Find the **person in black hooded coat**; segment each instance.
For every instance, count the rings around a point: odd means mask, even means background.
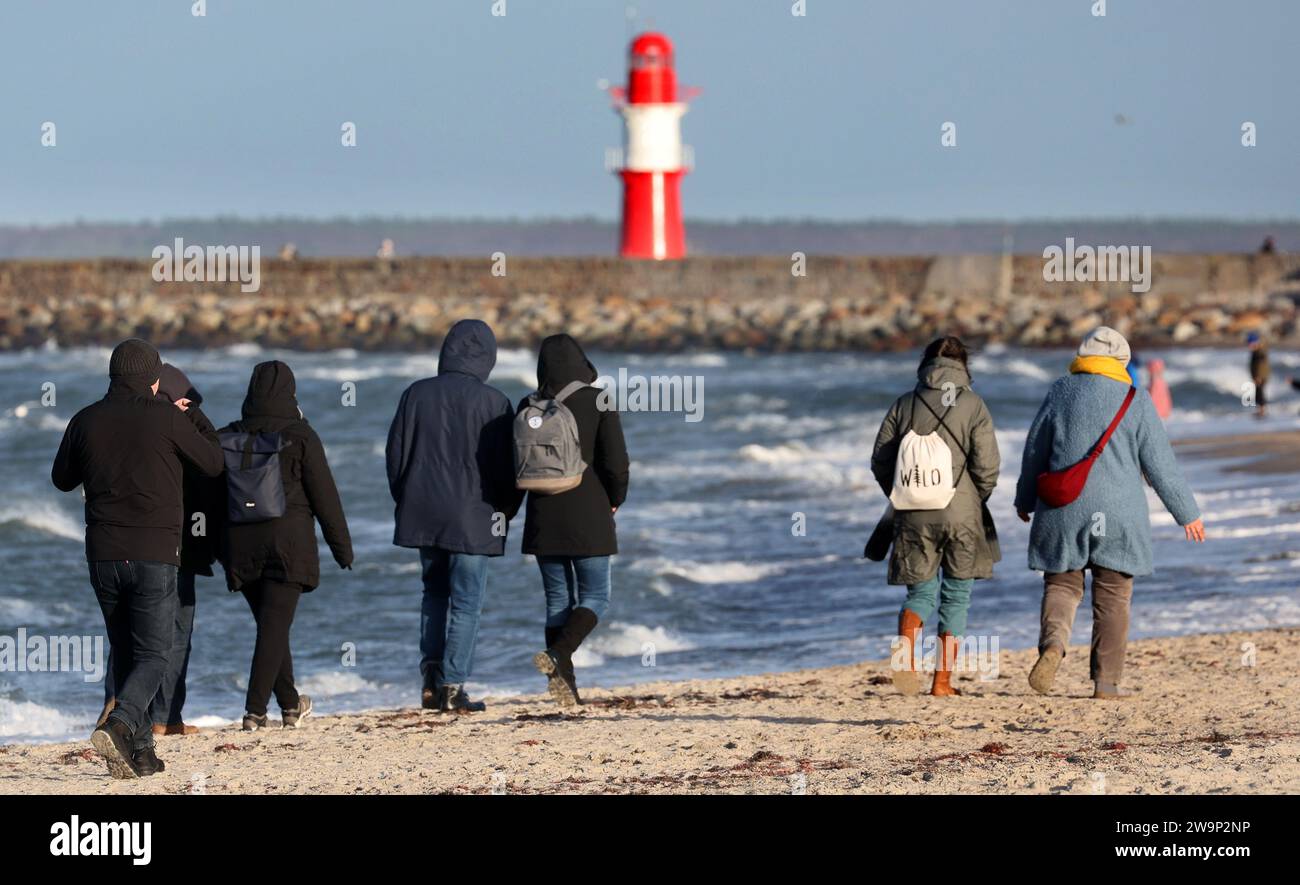
[[[604,616],[610,597],[611,557],[618,552],[614,516],[627,497],[630,463],[617,410],[601,408],[598,389],[588,385],[564,400],[577,422],[583,461],[588,465],[578,487],[552,496],[528,493],[522,551],[537,557],[547,598],[546,650],[534,655],[534,664],[548,679],[548,687],[555,700],[565,707],[579,702],[571,656]],[[537,374],[540,396],[551,399],[573,381],[591,385],[599,375],[575,339],[563,334],[545,338],[540,349]],[[520,411],[529,403],[526,397],[518,406]]]
[[[341,502],[320,440],[302,414],[295,397],[296,383],[289,365],[274,360],[255,366],[242,408],[242,419],[223,428],[218,434],[278,433],[283,446],[279,456],[285,496],[285,515],[256,523],[224,524],[220,554],[230,591],[243,593],[257,621],[257,636],[246,697],[245,731],[265,727],[267,702],[273,690],[286,727],[295,727],[311,710],[310,699],[299,695],[294,684],[289,634],[299,597],[319,585],[319,560],[314,521],[319,521],[323,535],[339,567],[348,569],[354,561],[351,540]]]

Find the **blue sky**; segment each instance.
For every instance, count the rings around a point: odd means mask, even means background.
[[[807,0],[807,17],[790,15],[793,0],[640,0],[637,26],[662,28],[677,44],[681,80],[704,89],[684,122],[685,140],[696,148],[697,168],[683,186],[688,217],[952,220],[1091,216],[1294,218],[1300,214],[1300,107],[1294,41],[1300,30],[1300,5],[1292,0],[1109,0],[1105,18],[1092,16],[1090,0]],[[190,15],[191,0],[3,0],[0,11],[0,224],[218,215],[265,216],[616,217],[618,185],[603,169],[604,147],[619,144],[619,122],[596,84],[601,77],[623,82],[627,3],[610,0],[507,0],[505,18],[490,15],[493,0],[208,0],[206,18]],[[358,147],[345,150],[338,139],[344,120],[358,124]],[[1258,147],[1240,146],[1242,122],[1258,125]],[[943,122],[957,123],[957,148],[939,145]],[[57,147],[39,144],[44,121],[57,124]]]

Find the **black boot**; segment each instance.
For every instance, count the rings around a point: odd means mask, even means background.
[[[444,687],[440,693],[440,711],[460,714],[482,712],[487,708],[484,702],[471,700],[465,691],[463,685],[449,685]]]
[[[573,609],[565,625],[557,630],[552,639],[552,628],[547,628],[548,649],[534,656],[534,664],[548,679],[548,689],[555,700],[562,706],[572,706],[582,703],[577,691],[572,655],[598,623],[598,618],[590,609],[580,607]]]
[[[149,746],[138,750],[134,753],[133,761],[138,773],[142,777],[154,775],[165,770],[165,762],[157,757],[154,746]]]
[[[432,667],[430,670],[424,674],[422,691],[421,704],[423,709],[436,711],[440,709],[440,691],[435,681]]]
[[[117,779],[134,779],[140,776],[134,760],[133,736],[128,726],[118,719],[108,718],[104,725],[95,729],[91,736],[91,742],[94,748],[106,762],[110,775]]]

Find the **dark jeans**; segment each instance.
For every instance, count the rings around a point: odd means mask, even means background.
[[[165,563],[122,560],[90,562],[89,567],[90,579],[102,612],[110,644],[116,704],[109,718],[120,722],[130,728],[136,749],[152,745],[152,730],[149,709],[164,679],[174,639],[177,602],[177,566]]]
[[[445,685],[463,685],[470,676],[487,580],[488,556],[454,553],[436,548],[420,548],[424,590],[421,609],[421,674],[424,679],[439,688]]]
[[[183,723],[183,709],[186,698],[186,677],[191,650],[196,598],[195,591],[196,574],[181,568],[177,578],[177,604],[174,637],[163,681],[149,708],[151,722],[155,725],[176,725]],[[113,675],[114,656],[110,649],[108,669],[105,679],[105,703],[115,698],[116,682]]]
[[[603,617],[610,603],[612,557],[606,556],[570,557],[538,555],[536,559],[541,573],[546,600],[546,627],[563,627],[575,607],[586,607],[599,618]]]
[[[266,716],[269,698],[273,690],[281,710],[298,708],[299,697],[294,683],[292,659],[289,643],[291,627],[302,590],[300,584],[282,583],[264,579],[244,586],[242,592],[251,609],[257,625],[257,632],[246,697],[246,712]]]

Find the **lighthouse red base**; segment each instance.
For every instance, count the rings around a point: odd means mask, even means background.
[[[621,255],[626,258],[660,260],[680,259],[686,256],[686,241],[680,201],[680,184],[684,171],[648,172],[623,170],[623,216],[621,246]]]

